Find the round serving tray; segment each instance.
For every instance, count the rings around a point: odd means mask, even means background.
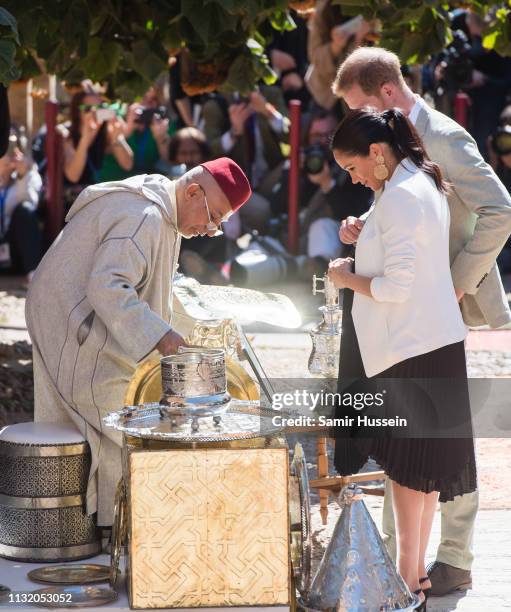
[[[104,605],[113,602],[118,598],[118,593],[111,588],[104,586],[53,586],[31,592],[33,597],[31,604],[41,607],[50,608],[89,608],[93,609],[98,606]]]
[[[45,584],[77,585],[107,582],[110,577],[110,567],[105,565],[93,564],[66,564],[41,567],[30,571],[28,574],[28,578],[35,582]]]
[[[162,406],[158,403],[150,403],[127,407],[119,411],[110,413],[103,420],[105,424],[133,437],[186,443],[195,442],[218,442],[247,439],[272,435],[282,431],[282,427],[274,425],[272,421],[275,411],[260,408],[258,401],[252,401],[232,400],[229,408],[222,416],[221,420],[217,424],[211,417],[199,418],[199,428],[196,432],[191,429],[192,417],[173,425],[170,418],[161,414]]]
[[[120,561],[123,545],[126,541],[127,533],[127,506],[126,491],[123,478],[121,478],[117,485],[114,504],[114,518],[112,526],[111,547],[111,560],[109,577],[110,587],[115,587],[120,574]]]
[[[295,446],[293,459],[291,463],[289,480],[291,555],[292,570],[297,588],[302,597],[307,595],[310,588],[312,576],[312,533],[311,520],[310,493],[306,460],[302,445],[298,442]]]

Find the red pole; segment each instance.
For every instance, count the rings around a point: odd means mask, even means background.
[[[300,162],[300,132],[301,102],[298,100],[290,100],[289,105],[291,126],[290,127],[290,164],[288,194],[288,250],[294,255],[298,254],[299,236],[299,184]]]
[[[56,129],[57,125],[58,103],[53,101],[47,101],[45,107],[45,119],[47,130],[45,141],[45,149],[47,161],[46,186],[46,219],[45,223],[46,241],[48,245],[52,243],[59,233],[62,228],[64,221],[64,216],[62,190],[63,183],[62,164],[62,137]]]
[[[471,102],[469,97],[466,93],[462,92],[458,92],[455,97],[454,109],[456,122],[465,128],[467,128],[468,124],[468,117],[469,109]]]

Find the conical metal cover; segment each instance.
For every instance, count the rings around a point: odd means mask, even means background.
[[[362,492],[352,484],[341,491],[339,502],[343,509],[335,527],[332,537],[315,576],[305,605],[308,609],[353,612],[363,612],[411,610],[419,605],[418,597],[411,594],[403,580],[397,572],[375,524],[362,500]]]

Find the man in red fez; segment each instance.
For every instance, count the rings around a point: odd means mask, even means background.
[[[65,227],[47,252],[36,271],[27,298],[26,319],[33,346],[35,421],[56,422],[73,421],[91,445],[92,463],[87,496],[87,513],[98,512],[98,525],[111,526],[115,485],[121,475],[120,438],[114,430],[104,427],[101,419],[112,411],[122,408],[127,387],[138,365],[154,352],[164,355],[176,353],[184,338],[172,328],[172,283],[178,260],[181,238],[202,235],[215,236],[221,229],[221,223],[249,199],[251,190],[248,180],[237,164],[228,158],[220,158],[194,168],[174,182],[161,175],[140,175],[121,181],[92,185],[82,191],[67,214]]]

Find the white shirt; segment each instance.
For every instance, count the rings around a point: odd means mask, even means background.
[[[355,292],[352,314],[366,376],[373,376],[401,361],[463,340],[467,333],[453,287],[449,261],[449,231],[450,215],[446,197],[438,191],[432,179],[406,158],[397,167],[366,220],[357,242],[355,260],[355,273],[371,278],[372,298]]]

